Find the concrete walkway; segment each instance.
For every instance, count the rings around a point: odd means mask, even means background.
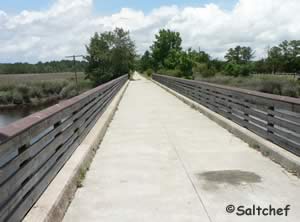
[[[300,217],[300,180],[287,172],[278,165],[269,160],[221,127],[185,104],[153,83],[137,75],[137,80],[131,82],[122,100],[114,118],[87,174],[82,188],[79,188],[64,218],[65,222],[192,222],[233,222],[237,221],[290,222],[298,222]],[[238,216],[234,213],[228,214],[225,207],[230,204],[248,207],[255,205],[263,208],[271,206],[278,208],[284,208],[288,204],[291,209],[286,216]]]

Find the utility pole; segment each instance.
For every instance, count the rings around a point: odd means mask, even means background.
[[[75,77],[76,85],[77,94],[79,94],[79,91],[78,80],[76,66],[76,58],[80,57],[83,58],[85,57],[82,55],[73,55],[71,56],[66,56],[66,58],[71,58],[73,59],[74,73]]]

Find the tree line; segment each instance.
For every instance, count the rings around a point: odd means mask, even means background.
[[[70,72],[74,71],[74,65],[73,61],[67,60],[61,60],[61,61],[39,62],[35,64],[23,63],[15,63],[11,64],[5,63],[0,64],[0,74],[16,74],[37,73],[53,73],[66,72]],[[87,66],[87,62],[85,61],[76,61],[76,67],[77,71],[83,72]]]
[[[246,76],[252,73],[294,73],[300,71],[300,40],[284,41],[277,46],[268,49],[267,58],[255,60],[255,52],[251,47],[243,46],[238,46],[229,49],[224,57],[224,60],[214,59],[209,54],[204,51],[191,49],[185,50],[182,49],[182,39],[179,32],[163,29],[155,36],[155,40],[148,50],[138,59],[137,66],[140,71],[143,72],[147,71],[148,73],[155,72],[172,75],[180,77],[191,78],[195,75],[201,75],[205,77],[213,76],[216,74],[220,74],[232,76]]]
[[[277,46],[274,46],[268,49],[267,57],[259,60],[254,60],[255,56],[255,52],[251,47],[243,46],[237,46],[228,50],[223,60],[213,58],[211,55],[199,48],[198,50],[190,48],[185,51],[182,47],[182,39],[179,32],[168,30],[170,29],[161,29],[155,36],[153,43],[145,53],[141,56],[137,55],[134,41],[131,39],[129,31],[125,31],[121,27],[114,30],[101,33],[95,33],[91,38],[89,43],[86,47],[87,55],[84,61],[77,61],[76,65],[77,71],[84,71],[86,74],[86,78],[91,80],[96,85],[98,85],[134,70],[151,73],[156,72],[164,74],[187,78],[194,78],[197,74],[206,77],[210,77],[219,74],[230,76],[246,76],[252,73],[294,73],[300,71],[300,40],[284,41]],[[0,73],[4,74],[29,73],[42,73],[69,72],[74,70],[73,61],[67,60],[64,60],[33,64],[24,63],[6,64],[0,64]]]

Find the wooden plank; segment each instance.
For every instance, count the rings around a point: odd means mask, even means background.
[[[33,157],[39,152],[43,149],[62,131],[68,126],[73,123],[73,121],[79,118],[87,110],[100,100],[102,99],[102,95],[99,97],[91,103],[90,103],[86,106],[83,107],[79,112],[74,115],[69,117],[69,118],[56,128],[51,131],[50,132],[35,143],[24,152],[19,155],[13,160],[11,161],[3,167],[0,168],[0,184],[1,184],[10,176],[16,171],[19,169],[21,164],[25,161]]]
[[[104,102],[100,101],[97,106],[85,113],[81,119],[81,121],[77,121],[79,125],[72,135],[61,149],[58,150],[51,158],[55,155],[57,155],[60,153],[58,151],[63,152],[64,148],[66,149],[66,145],[71,138],[75,137],[78,139],[85,135],[93,125],[93,124],[97,119],[95,117],[102,113],[107,106],[111,101],[113,97],[118,91],[125,82],[125,81],[120,82],[122,83],[117,84],[107,94],[104,98]],[[24,209],[29,206],[23,203],[28,199],[29,192],[32,192],[29,190],[38,179],[39,179],[40,175],[36,173],[30,179],[19,191],[18,195],[13,196],[9,201],[10,205],[8,204],[5,205],[5,210],[3,207],[0,214],[2,219],[12,214],[13,221],[20,216],[20,218],[24,216]],[[15,205],[18,203],[18,198],[22,200],[25,198],[25,201],[21,201],[19,205],[23,206],[21,208]],[[11,211],[16,207],[20,210],[15,213],[11,214]],[[41,171],[41,167],[38,172],[44,172],[47,168],[43,168],[44,171]],[[47,166],[50,163],[46,162],[43,166]],[[69,127],[66,131],[69,129],[73,129],[73,127]],[[87,116],[87,118],[84,117]],[[32,201],[32,199],[29,200]]]
[[[178,92],[197,102],[245,127],[267,139],[277,144],[281,144],[285,148],[299,155],[300,119],[300,100],[254,92],[247,90],[237,90],[230,87],[222,87],[211,84],[165,76],[158,76],[154,75],[154,78],[163,83],[167,82],[163,79],[168,79],[168,86]]]

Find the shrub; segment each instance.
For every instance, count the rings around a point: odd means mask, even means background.
[[[10,104],[12,101],[12,96],[10,92],[2,91],[0,91],[0,104],[5,104],[3,105]]]
[[[241,65],[233,63],[229,63],[225,66],[224,73],[225,75],[234,76],[234,77],[241,76],[249,76],[249,75],[251,72],[251,66],[247,64]]]
[[[32,87],[31,92],[31,96],[32,98],[36,98],[40,99],[46,96],[44,95],[43,90],[41,86],[34,86],[36,87]]]
[[[281,83],[276,80],[264,80],[260,82],[262,83],[257,86],[257,90],[261,92],[275,94],[280,95],[281,93],[281,84],[283,83]]]
[[[210,78],[215,76],[217,71],[214,67],[210,68],[208,66],[206,63],[195,63],[193,69],[193,75],[196,79],[199,76],[205,78]]]
[[[60,97],[64,99],[72,97],[77,95],[76,85],[72,83],[68,85],[63,88],[60,93]]]
[[[23,98],[23,102],[28,103],[30,102],[31,94],[31,88],[30,86],[25,84],[20,84],[22,85],[18,85],[16,88],[17,91],[21,94]]]
[[[12,98],[14,99],[12,99],[14,104],[23,104],[24,102],[24,100],[22,94],[17,90],[13,90],[12,94]]]
[[[146,72],[147,76],[150,77],[152,76],[153,72],[153,70],[151,69],[147,69]]]
[[[60,93],[65,86],[69,84],[65,81],[46,81],[41,83],[43,91],[43,93],[46,95],[51,95],[60,94]]]
[[[297,97],[300,96],[300,86],[299,84],[295,84],[291,83],[292,84],[285,84],[282,88],[282,95],[287,96],[293,97]]]
[[[173,70],[163,69],[162,69],[158,70],[158,72],[159,74],[171,76],[176,77],[181,77],[181,71],[177,69]]]

